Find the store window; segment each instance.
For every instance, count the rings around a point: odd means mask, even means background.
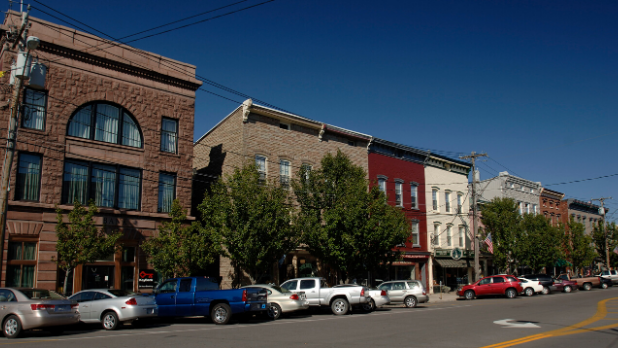
[[[14,241],[9,242],[7,274],[6,279],[6,285],[10,287],[33,287],[36,263],[37,247],[37,242],[23,242]]]

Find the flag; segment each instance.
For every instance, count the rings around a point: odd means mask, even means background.
[[[615,247],[617,248],[614,248],[613,252],[617,254],[618,254],[618,246]]]
[[[484,242],[487,246],[488,247],[488,251],[493,254],[493,245],[491,237],[491,233],[489,233],[484,241]]]

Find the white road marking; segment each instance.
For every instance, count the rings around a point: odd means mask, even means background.
[[[539,328],[541,327],[533,323],[527,322],[510,322],[515,320],[513,319],[502,319],[504,320],[500,320],[494,321],[494,324],[503,325],[505,329],[506,328]]]

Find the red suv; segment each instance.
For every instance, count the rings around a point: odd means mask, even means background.
[[[519,281],[516,277],[509,275],[496,275],[483,278],[473,284],[465,286],[457,291],[457,295],[463,297],[468,300],[472,300],[476,297],[484,296],[503,295],[509,298],[514,298],[523,291],[523,289]]]

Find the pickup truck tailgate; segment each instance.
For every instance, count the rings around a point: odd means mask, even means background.
[[[246,305],[249,305],[249,310],[266,310],[268,307],[267,290],[263,288],[247,288],[243,290],[247,291]]]

